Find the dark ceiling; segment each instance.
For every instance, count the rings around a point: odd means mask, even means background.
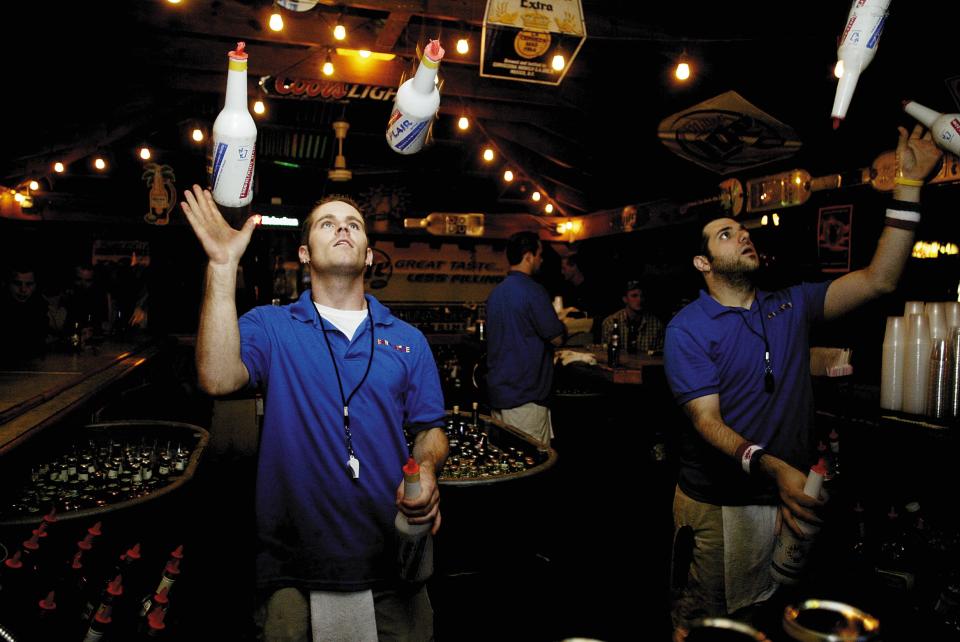
[[[946,113],[959,110],[946,80],[960,76],[953,26],[943,2],[895,0],[874,62],[863,74],[846,121],[837,132],[830,125],[836,41],[846,19],[849,3],[659,3],[613,0],[583,0],[588,37],[565,79],[556,87],[478,77],[480,31],[485,3],[456,0],[325,2],[299,15],[284,10],[286,29],[277,35],[265,27],[272,3],[259,0],[184,0],[177,6],[161,0],[132,1],[15,5],[7,29],[21,35],[4,43],[7,127],[0,167],[0,183],[11,187],[26,177],[50,177],[53,160],[68,162],[67,172],[41,182],[53,201],[114,214],[143,209],[142,162],[134,154],[141,143],[155,149],[154,160],[174,167],[179,188],[203,179],[205,147],[187,143],[186,128],[198,124],[209,127],[223,103],[227,52],[238,39],[248,42],[251,88],[260,76],[317,77],[328,47],[336,46],[330,30],[340,11],[349,30],[348,46],[397,53],[395,62],[357,64],[335,57],[337,81],[394,87],[412,69],[417,46],[439,36],[448,52],[441,66],[442,100],[432,146],[413,156],[396,155],[383,140],[391,103],[366,99],[330,102],[266,98],[267,115],[259,121],[257,203],[280,197],[284,206],[301,208],[326,192],[392,193],[397,211],[414,217],[432,211],[539,212],[527,197],[534,188],[542,189],[564,214],[574,215],[659,199],[683,202],[712,195],[724,177],[672,154],[657,138],[657,125],[666,117],[731,89],[795,131],[802,146],[792,158],[730,175],[743,179],[799,167],[818,175],[864,167],[895,143],[895,126],[910,123],[899,105],[908,96]],[[334,185],[325,179],[336,151],[331,122],[340,118],[351,123],[343,151],[354,180]],[[502,160],[487,167],[478,159],[483,145],[491,141],[522,177],[506,190],[501,182]],[[669,78],[673,61],[683,53],[693,61],[695,78],[681,87]],[[112,165],[108,179],[88,169],[91,154],[106,153]],[[472,49],[466,57],[453,52],[453,40],[468,32]],[[463,113],[475,120],[467,134],[456,132],[454,122]]]

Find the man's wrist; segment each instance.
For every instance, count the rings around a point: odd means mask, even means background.
[[[916,202],[894,199],[888,207],[886,212],[884,225],[888,226],[911,231],[915,230],[921,220],[919,204]]]

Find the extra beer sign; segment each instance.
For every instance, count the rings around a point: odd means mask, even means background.
[[[280,98],[327,101],[331,102],[355,100],[392,101],[396,94],[396,88],[345,82],[283,76],[263,76],[259,82],[260,89],[268,96]]]

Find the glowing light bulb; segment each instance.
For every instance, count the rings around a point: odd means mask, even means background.
[[[265,106],[262,100],[256,100],[253,106],[253,111],[257,114],[261,115],[265,113]]]
[[[466,38],[462,38],[457,41],[456,46],[456,50],[459,54],[464,55],[469,52],[469,43]]]
[[[372,53],[368,50],[358,50],[358,53],[359,57],[366,59],[370,57]]]
[[[554,207],[551,203],[547,203],[544,208],[545,213],[550,214],[554,211]]]
[[[768,215],[764,214],[761,219],[761,226],[767,226],[769,221],[768,220]]]
[[[177,5],[175,4],[180,4],[181,0],[167,0],[167,3]]]
[[[53,168],[56,173],[62,173],[65,171],[65,167],[62,162],[57,161],[54,165]]]
[[[39,185],[38,181],[32,179],[29,183],[29,189],[32,191],[36,191],[39,189]]]
[[[534,191],[531,196],[532,200],[535,202],[539,202],[541,199],[541,193],[538,191]]]
[[[677,65],[675,72],[675,77],[679,80],[683,81],[688,79],[690,76],[690,68],[688,63],[682,62]]]
[[[192,132],[191,137],[196,142],[202,142],[204,139],[204,134],[202,130],[198,128],[194,128]]]
[[[24,197],[21,193],[17,192],[14,196],[14,200],[18,203],[22,203],[24,201]]]
[[[773,213],[772,216],[773,225],[775,226],[779,226],[780,222],[780,218],[778,213]]]
[[[510,170],[505,170],[503,176],[503,178],[505,182],[509,182],[513,181],[514,177],[514,173]]]
[[[140,148],[139,153],[140,158],[144,160],[149,160],[151,157],[151,153],[150,149],[144,146]]]
[[[470,127],[469,119],[465,116],[461,116],[458,120],[458,128],[461,130],[466,130]]]
[[[278,13],[272,13],[269,19],[269,26],[272,31],[278,32],[282,30],[284,26],[282,16]]]
[[[487,162],[490,162],[494,160],[495,156],[494,149],[487,147],[489,148],[484,149],[482,158]]]
[[[333,75],[334,71],[334,67],[331,61],[327,59],[324,63],[322,67],[322,74],[329,76]]]
[[[106,163],[104,159],[100,157],[97,157],[94,162],[94,165],[97,170],[103,171],[106,167]]]
[[[337,24],[334,29],[334,35],[335,39],[340,40],[344,40],[346,37],[346,30],[344,26],[340,24]]]
[[[553,56],[551,65],[554,70],[559,71],[563,70],[565,66],[565,57],[561,54],[557,54]]]

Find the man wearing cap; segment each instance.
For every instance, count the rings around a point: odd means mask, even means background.
[[[608,344],[616,322],[619,327],[621,346],[625,346],[628,353],[645,353],[663,350],[664,334],[664,326],[660,319],[644,309],[644,291],[641,283],[635,279],[626,282],[622,299],[625,307],[605,318],[602,327],[602,343]]]
[[[809,329],[814,322],[836,319],[875,298],[893,291],[913,246],[913,231],[919,222],[919,189],[942,155],[919,125],[910,136],[902,127],[897,148],[898,173],[894,199],[886,213],[885,226],[870,265],[827,283],[806,283],[773,292],[757,290],[752,281],[761,261],[747,231],[736,219],[712,219],[700,229],[700,248],[692,263],[705,279],[706,290],[676,315],[666,327],[665,370],[673,395],[690,419],[681,436],[680,468],[674,501],[673,608],[674,640],[684,640],[691,619],[729,614],[740,620],[749,616],[742,610],[770,598],[777,587],[770,571],[776,529],[789,528],[803,538],[796,519],[820,523],[815,510],[824,503],[803,493],[806,473],[815,460],[812,445],[813,400],[809,361]]]

